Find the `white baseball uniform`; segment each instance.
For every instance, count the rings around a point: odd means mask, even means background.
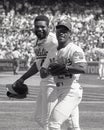
[[[93,47],[92,52],[96,54],[99,59],[99,77],[102,79],[104,76],[104,48],[94,48]]]
[[[77,108],[79,103],[81,102],[83,90],[79,83],[78,82],[80,75],[81,74],[72,74],[69,76],[62,75],[60,76],[56,76],[55,75],[54,80],[57,86],[57,92],[58,102],[54,108],[51,114],[51,116],[49,122],[50,122],[49,124],[50,130],[58,130],[62,129],[60,128],[63,122],[68,119],[73,111]],[[61,64],[66,64],[70,66],[77,67],[77,63],[82,62],[80,63],[84,63],[86,62],[84,53],[82,49],[76,45],[72,43],[69,43],[66,47],[59,50],[58,50],[55,48],[54,47],[48,55],[44,63],[43,62],[43,67],[46,68],[47,68],[49,64],[53,62],[57,62]],[[78,118],[77,116],[76,118]]]
[[[50,112],[54,106],[55,102],[57,101],[56,98],[55,91],[56,93],[56,86],[55,84],[52,76],[48,77],[44,79],[41,79],[40,86],[40,90],[37,100],[36,108],[35,119],[38,124],[42,127],[47,126],[48,123],[48,119],[51,112]],[[38,39],[34,48],[36,56],[36,63],[39,71],[47,55],[47,53],[51,50],[49,49],[55,46],[56,48],[57,44],[57,40],[55,34],[54,34],[50,32],[46,39],[39,40]],[[54,96],[51,96],[52,95]]]

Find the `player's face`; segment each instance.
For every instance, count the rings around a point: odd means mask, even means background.
[[[57,29],[56,30],[56,34],[59,45],[59,46],[63,46],[68,42],[70,37],[70,32],[71,34],[70,29],[69,31],[66,27],[62,26]]]
[[[44,21],[36,21],[34,25],[35,26],[34,31],[36,35],[39,39],[43,39],[46,38],[47,34],[48,36],[49,28],[46,22]]]

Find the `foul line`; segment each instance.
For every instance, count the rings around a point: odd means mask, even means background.
[[[29,114],[33,114],[35,112],[24,111],[26,112],[20,111],[0,111],[0,114],[15,114],[13,113],[18,114],[22,114],[26,113]]]
[[[16,101],[13,100],[9,101],[0,101],[0,103],[36,103],[36,101]]]
[[[11,100],[9,101],[0,101],[0,103],[36,103],[36,101],[22,101],[18,100],[20,101]],[[93,104],[91,103],[95,104],[94,103],[100,104],[104,104],[104,101],[83,101],[80,103],[85,104],[91,104],[89,103]]]
[[[80,114],[92,114],[92,111],[80,111]],[[93,111],[93,113],[95,113],[104,114],[104,112],[102,111]]]
[[[26,113],[29,114],[33,114],[35,112],[33,111],[0,111],[0,114],[15,114],[13,113],[18,114],[22,114]],[[92,111],[80,111],[80,114],[92,114]],[[93,113],[104,114],[104,112],[102,111],[93,111]]]
[[[83,101],[80,103],[88,104],[92,103],[90,104],[94,103],[92,104],[97,103],[99,104],[99,103],[103,104],[104,102],[104,101]]]

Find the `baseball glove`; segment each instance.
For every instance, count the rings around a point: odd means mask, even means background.
[[[51,63],[48,68],[49,73],[53,76],[64,75],[66,75],[68,72],[65,65],[63,64],[55,63]]]
[[[6,95],[9,97],[14,98],[26,98],[28,93],[28,88],[26,84],[16,85],[10,84],[8,84],[6,85],[7,91]]]

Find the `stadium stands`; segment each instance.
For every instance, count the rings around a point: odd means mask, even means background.
[[[50,25],[50,29],[54,32],[55,28],[54,28],[57,23],[59,19],[68,18],[69,18],[73,28],[73,32],[72,39],[75,43],[81,46],[84,50],[85,51],[87,60],[92,61],[92,60],[96,61],[98,59],[89,53],[89,50],[98,44],[99,44],[104,41],[99,40],[104,37],[103,33],[104,31],[104,11],[101,5],[101,1],[99,0],[99,4],[98,5],[97,1],[89,3],[89,2],[90,1],[86,0],[85,3],[80,0],[79,3],[70,1],[68,2],[66,1],[62,2],[54,1],[50,1],[46,0],[45,3],[38,3],[40,0],[37,1],[36,6],[31,0],[30,2],[25,0],[22,3],[18,0],[14,0],[12,1],[12,5],[10,6],[11,1],[10,0],[5,3],[5,0],[4,1],[4,2],[1,2],[0,7],[0,25],[1,23],[0,32],[0,59],[11,59],[11,53],[15,46],[17,46],[20,48],[21,58],[24,59],[31,55],[34,57],[36,56],[33,53],[32,47],[36,37],[35,36],[32,30],[34,26],[33,25],[34,18],[39,14],[43,14],[47,15],[50,19],[51,23]],[[67,8],[62,8],[65,7]]]

